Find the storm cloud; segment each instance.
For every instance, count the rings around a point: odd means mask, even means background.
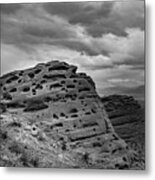
[[[45,62],[56,59],[67,61],[69,63],[77,65],[79,67],[79,71],[84,71],[92,76],[97,85],[97,90],[101,96],[111,94],[119,93],[133,95],[138,98],[142,99],[144,95],[143,91],[144,83],[144,71],[145,57],[144,44],[145,26],[144,1],[139,0],[130,2],[129,1],[89,2],[40,3],[26,4],[1,4],[1,70],[2,74],[18,69],[30,67],[40,62]]]

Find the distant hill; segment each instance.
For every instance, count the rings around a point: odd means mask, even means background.
[[[139,101],[135,100],[132,96],[120,95],[111,95],[109,96],[103,97],[101,98],[108,115],[109,118],[117,134],[122,138],[131,146],[135,149],[137,149],[140,153],[139,155],[143,157],[144,159],[145,155],[145,102],[143,101]]]

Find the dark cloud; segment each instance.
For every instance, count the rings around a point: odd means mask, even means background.
[[[113,94],[117,94],[126,95],[132,96],[139,100],[144,100],[145,96],[145,85],[139,85],[141,86],[133,87],[128,87],[120,86],[112,87],[108,87],[107,89],[105,88],[102,94],[106,95],[105,96]]]
[[[85,33],[89,33],[95,37],[102,35],[105,33],[110,33],[122,35],[126,35],[127,33],[122,27],[118,28],[117,21],[121,25],[121,18],[115,19],[118,15],[118,14],[112,16],[111,14],[114,14],[113,9],[115,2],[103,2],[71,3],[63,3],[56,3],[34,4],[25,4],[23,5],[19,15],[14,16],[12,20],[7,17],[2,18],[2,42],[7,43],[17,44],[21,47],[20,43],[35,44],[39,44],[44,43],[54,45],[64,46],[71,49],[86,53],[86,54],[94,56],[94,55],[103,54],[108,56],[110,48],[106,49],[102,44],[97,46],[100,46],[97,51],[96,45],[84,42],[82,36],[80,39],[78,36],[77,23],[80,28],[80,24],[84,25]],[[33,13],[38,10],[38,7],[44,7],[43,11],[37,14]],[[50,18],[44,15],[46,11],[50,13]],[[60,18],[67,18],[61,21]],[[86,22],[82,22],[82,20],[86,20]],[[21,14],[23,9],[23,16]],[[13,7],[10,5],[10,9]],[[132,62],[129,59],[129,63]],[[128,64],[127,60],[126,63]],[[14,20],[17,19],[17,21]]]
[[[0,7],[1,13],[4,14],[13,14],[21,8],[21,5],[19,4],[1,4]]]
[[[61,28],[59,25],[54,24],[48,27],[38,27],[37,25],[35,26],[28,26],[26,25],[22,27],[22,30],[23,34],[28,34],[26,35],[33,36],[34,38],[34,40],[38,38],[39,38],[39,42],[36,43],[43,43],[44,41],[44,39],[47,43],[49,42],[48,39],[55,40],[53,41],[58,40],[58,41],[62,39],[68,40],[70,38],[76,38],[76,33],[70,29],[62,26]]]
[[[68,18],[69,16],[70,18],[73,14],[73,17],[75,13],[79,13],[81,10],[81,3],[73,2],[75,3],[67,2],[60,2],[62,3],[58,2],[53,2],[52,4],[50,3],[46,3],[43,5],[46,10],[53,15],[57,15]]]
[[[123,90],[124,93],[132,95],[138,97],[144,97],[145,91],[145,86],[143,85],[141,85],[137,87],[127,88]]]
[[[94,37],[99,37],[103,35],[104,34],[113,33],[111,34],[116,34],[118,36],[127,36],[127,34],[124,30],[124,27],[123,29],[117,25],[116,26],[115,20],[111,19],[110,20],[106,19],[108,20],[105,19],[104,21],[100,22],[101,21],[96,22],[96,23],[95,27],[93,24],[91,24],[88,26],[86,28],[89,34],[90,34]]]
[[[143,61],[143,63],[135,65],[132,65],[128,67],[132,70],[140,70],[144,71],[145,69],[145,61]]]
[[[50,5],[49,4],[45,4],[44,6],[45,10],[51,14],[51,15],[55,15],[55,14],[66,18],[71,24],[81,24],[81,25],[86,27],[87,31],[92,35],[95,36],[99,36],[103,34],[104,33],[108,32],[108,28],[110,33],[111,32],[110,29],[112,30],[112,28],[100,24],[104,18],[105,22],[106,21],[112,9],[114,3],[109,1],[110,2],[78,2],[72,3],[68,2],[60,3],[54,3]]]
[[[17,21],[12,20],[8,17],[3,17],[1,23],[2,27],[1,28],[2,42],[6,44],[13,44],[20,48],[29,49],[28,47],[35,44],[37,45],[40,44],[45,44],[59,46],[66,48],[69,48],[80,52],[83,53],[83,52],[89,55],[94,56],[100,54],[100,53],[105,55],[108,56],[108,53],[104,49],[100,50],[95,49],[90,43],[87,43],[80,38],[78,38],[78,35],[76,31],[76,27],[73,26],[73,27],[66,23],[62,22],[58,22],[55,20],[51,20],[38,17],[32,15],[31,14],[30,19],[26,17],[20,17],[20,19],[16,16]]]
[[[49,44],[62,46],[72,49],[76,51],[81,52],[82,55],[84,53],[91,56],[95,56],[99,54],[101,52],[99,51],[98,51],[92,47],[91,46],[90,44],[86,44],[86,43],[80,40],[73,40],[75,39],[70,40],[64,39],[60,39],[62,40],[54,40],[50,42],[49,43]],[[103,50],[102,49],[101,53],[107,56],[108,56],[108,52]]]
[[[140,59],[136,59],[138,58],[136,57],[132,58],[133,59],[129,58],[127,59],[123,62],[118,62],[120,61],[116,62],[115,61],[115,65],[119,65],[118,66],[123,64],[129,66],[130,69],[136,69],[134,70],[138,69],[136,70],[140,69],[144,69],[145,65],[145,61],[144,57]]]
[[[86,4],[88,5],[83,8],[81,8],[81,10],[78,14],[78,12],[72,16],[70,18],[69,22],[74,23],[79,23],[85,25],[90,25],[97,22],[98,21],[100,21],[104,16],[104,19],[108,17],[111,11],[112,7],[114,3],[109,1],[110,2],[104,3],[104,2],[98,6],[94,8],[93,6],[89,6],[89,3]],[[83,5],[80,6],[83,7]],[[95,6],[95,3],[94,4]]]
[[[52,15],[57,15],[65,18],[72,24],[79,24],[83,26],[87,29],[87,32],[91,35],[95,37],[99,37],[106,33],[111,33],[115,34],[119,36],[126,36],[127,34],[125,31],[126,27],[140,27],[143,31],[144,29],[144,14],[140,14],[141,12],[144,13],[144,2],[140,1],[135,1],[132,2],[132,6],[127,2],[115,2],[117,3],[110,1],[106,2],[86,2],[88,3],[80,2],[71,3],[69,2],[60,3],[46,4],[44,6],[45,10],[51,14]]]
[[[87,65],[83,66],[85,69],[95,71],[108,69],[112,69],[115,68],[115,65],[105,65],[107,64],[101,66],[97,65],[92,65],[94,66],[90,65]]]
[[[1,39],[3,72],[7,72],[17,68],[29,67],[42,60],[51,58],[65,60],[69,63],[78,65],[79,69],[84,71],[93,77],[97,85],[100,94],[111,94],[116,93],[133,95],[136,97],[142,97],[144,88],[142,84],[144,84],[144,38],[144,1],[134,1],[130,2],[124,1],[118,1],[116,2],[95,2],[53,3],[7,4],[1,5]]]
[[[104,17],[105,18],[107,17],[111,10],[113,3],[114,2],[105,2],[107,3],[101,2],[73,2],[75,3],[69,2],[64,2],[60,3],[44,4],[44,7],[47,11],[48,12],[53,15],[58,15],[64,17],[69,20],[70,23],[76,24],[78,23],[86,25],[94,23],[97,20]]]

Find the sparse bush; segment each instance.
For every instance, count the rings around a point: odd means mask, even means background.
[[[16,142],[12,142],[9,147],[9,149],[11,153],[20,154],[23,152],[22,149],[22,148],[20,144]]]
[[[87,164],[89,164],[89,153],[87,152],[85,152],[82,157],[82,160]]]

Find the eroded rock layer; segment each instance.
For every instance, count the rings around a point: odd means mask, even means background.
[[[112,124],[116,132],[119,136],[125,140],[128,145],[138,152],[138,155],[143,162],[145,163],[145,111],[144,102],[135,100],[132,96],[122,95],[111,95],[109,96],[101,98],[105,108],[105,109]]]
[[[132,96],[120,95],[112,95],[110,96],[109,96],[102,98],[102,101],[104,105],[106,111],[111,122],[115,129],[115,130],[120,137],[126,140],[126,142],[137,142],[145,144],[144,142],[145,138],[145,112],[144,107],[141,106],[139,102],[135,100]]]
[[[1,163],[4,166],[25,166],[48,167],[72,167],[99,168],[126,169],[131,167],[130,152],[126,143],[117,136],[108,118],[101,101],[95,90],[95,85],[90,77],[83,73],[76,73],[77,67],[64,62],[52,61],[46,64],[39,64],[33,68],[21,71],[17,71],[5,75],[0,78],[1,96],[1,139],[5,139],[1,145],[2,152]]]

